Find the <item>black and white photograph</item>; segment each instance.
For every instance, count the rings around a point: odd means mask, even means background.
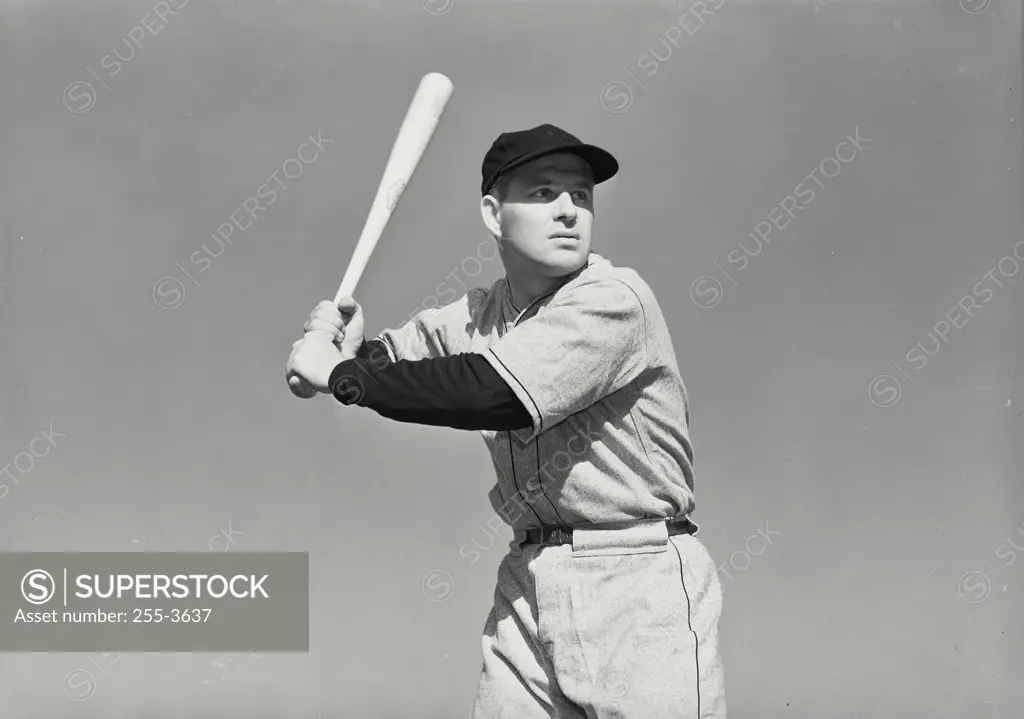
[[[1020,0],[0,0],[0,719],[1024,719],[1024,9]]]

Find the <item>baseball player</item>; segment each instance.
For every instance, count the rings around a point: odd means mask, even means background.
[[[506,275],[487,288],[476,288],[446,306],[423,310],[404,325],[366,342],[362,309],[352,297],[319,303],[304,325],[305,337],[293,345],[285,375],[297,375],[344,404],[366,407],[396,421],[480,431],[490,452],[498,480],[489,495],[493,508],[514,530],[513,542],[499,567],[493,605],[483,630],[481,671],[472,719],[717,719],[727,716],[718,635],[723,593],[713,560],[696,536],[688,400],[665,319],[652,291],[634,270],[616,266],[591,250],[595,186],[618,173],[615,157],[550,124],[499,135],[483,159],[480,209],[485,226],[496,242]]]

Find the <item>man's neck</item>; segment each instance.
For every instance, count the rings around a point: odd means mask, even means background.
[[[588,265],[584,266],[565,277],[549,278],[526,272],[517,272],[511,268],[506,268],[506,278],[512,298],[513,305],[520,310],[524,310],[536,300],[551,294],[577,276]]]

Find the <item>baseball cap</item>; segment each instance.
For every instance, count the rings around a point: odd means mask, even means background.
[[[494,142],[483,159],[481,192],[484,196],[502,173],[547,155],[558,153],[571,153],[580,157],[589,164],[593,172],[595,185],[614,177],[619,168],[617,160],[608,152],[596,146],[584,143],[573,135],[551,124],[544,124],[527,130],[502,133]]]

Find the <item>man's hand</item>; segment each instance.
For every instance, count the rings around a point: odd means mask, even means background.
[[[332,337],[346,359],[354,358],[364,341],[364,320],[361,306],[350,296],[341,299],[337,305],[328,300],[319,303],[311,313],[303,328],[305,332],[316,331],[324,331]]]
[[[331,372],[341,361],[354,358],[363,343],[364,320],[361,308],[352,297],[345,297],[336,305],[330,301],[323,301],[317,305],[304,325],[305,336],[294,344],[286,366],[286,379],[297,375],[315,390],[302,398],[311,398],[317,393],[331,394],[331,389],[328,385]]]
[[[306,333],[305,337],[294,343],[286,368],[286,377],[298,376],[319,393],[331,394],[329,379],[332,371],[345,358],[333,340],[332,335],[325,331],[315,330]]]

